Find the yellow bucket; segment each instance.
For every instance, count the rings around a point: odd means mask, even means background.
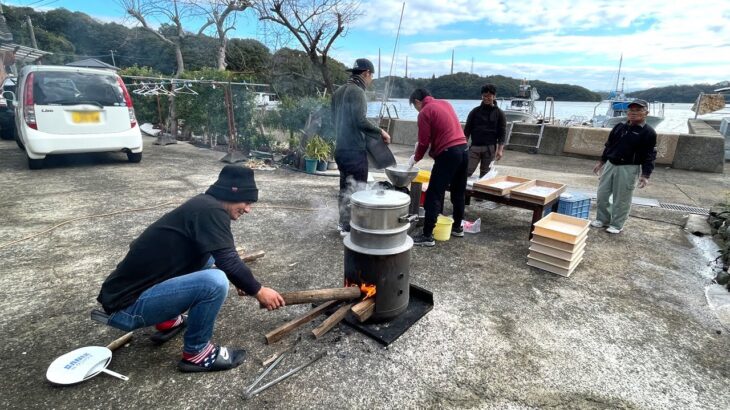
[[[437,219],[433,234],[434,239],[440,241],[446,241],[450,239],[452,225],[455,221],[450,217],[442,215],[439,215]]]
[[[428,183],[430,179],[431,173],[430,171],[424,170],[419,170],[418,175],[414,178],[413,182],[420,183]]]

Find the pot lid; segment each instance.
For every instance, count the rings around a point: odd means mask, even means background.
[[[410,196],[404,193],[392,190],[367,190],[355,192],[351,197],[351,201],[355,204],[371,208],[388,208],[406,206],[410,204]]]

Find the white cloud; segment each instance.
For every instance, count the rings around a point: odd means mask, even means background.
[[[635,1],[588,1],[570,0],[556,1],[441,0],[406,4],[401,33],[401,54],[407,54],[413,68],[408,71],[414,76],[442,75],[449,72],[451,61],[443,56],[455,49],[457,55],[478,55],[485,60],[516,63],[490,64],[475,60],[474,67],[494,73],[578,84],[591,88],[606,89],[611,78],[615,78],[619,54],[624,56],[624,72],[632,88],[727,80],[730,74],[727,68],[730,60],[730,2],[717,0],[694,2],[670,2],[654,0]],[[356,23],[361,30],[395,33],[402,3],[398,1],[374,0],[363,4],[366,15]],[[461,61],[455,64],[462,71],[469,71],[472,62]],[[474,30],[474,26],[485,28],[481,33]],[[440,37],[446,40],[427,40]],[[454,35],[462,27],[461,35]]]

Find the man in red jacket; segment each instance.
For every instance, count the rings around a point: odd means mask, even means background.
[[[449,185],[454,220],[451,235],[463,238],[463,229],[461,225],[464,213],[468,161],[467,142],[457,116],[452,106],[446,101],[433,98],[427,89],[415,89],[408,100],[419,113],[417,121],[418,129],[418,141],[414,154],[408,162],[411,166],[422,159],[427,149],[434,162],[424,204],[425,218],[422,234],[413,238],[414,245],[431,247],[435,245],[433,233],[438,215],[442,208],[446,190]]]

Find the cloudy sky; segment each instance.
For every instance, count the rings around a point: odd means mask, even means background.
[[[451,69],[451,57],[454,52],[454,72],[471,72],[481,75],[499,74],[508,76],[579,85],[594,90],[609,90],[615,86],[620,56],[624,54],[621,78],[625,76],[625,89],[631,90],[676,84],[711,83],[730,80],[730,0],[667,1],[663,0],[581,0],[501,0],[422,0],[406,2],[393,74],[405,75],[407,55],[409,78],[448,74]],[[370,57],[378,68],[379,50],[382,75],[388,75],[403,1],[371,0],[361,4],[358,18],[345,37],[336,42],[332,56],[347,64],[359,57]],[[60,7],[84,12],[105,21],[124,22],[122,8],[113,0],[17,0],[3,2],[10,5],[28,5],[45,9]],[[264,43],[270,43],[250,12],[238,20],[236,37],[255,37]]]

